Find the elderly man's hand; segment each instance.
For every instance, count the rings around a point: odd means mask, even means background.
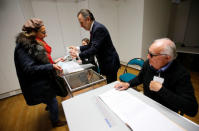
[[[128,89],[130,85],[128,84],[130,83],[119,82],[121,83],[118,83],[113,87],[118,90],[123,90]]]
[[[162,88],[162,84],[159,82],[155,81],[151,81],[149,87],[151,91],[153,91],[157,92]]]

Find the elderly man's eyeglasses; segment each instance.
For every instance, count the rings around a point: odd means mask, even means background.
[[[154,54],[149,51],[148,52],[148,53],[151,58],[155,56],[166,55],[168,54]]]

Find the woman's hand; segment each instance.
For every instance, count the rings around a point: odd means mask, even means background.
[[[65,61],[64,57],[61,57],[57,59],[53,62],[58,63],[60,60],[61,62]]]
[[[58,75],[62,75],[63,73],[63,69],[59,66],[55,64],[53,64],[53,68],[58,72]]]

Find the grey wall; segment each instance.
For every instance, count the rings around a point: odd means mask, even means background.
[[[92,12],[95,17],[96,21],[97,21],[105,25],[108,30],[110,34],[114,45],[116,46],[118,43],[118,13],[117,9],[118,10],[117,6],[118,2],[117,1],[109,0],[89,0],[88,3],[88,7]]]
[[[184,41],[185,44],[189,46],[195,46],[199,47],[199,35],[198,37],[199,31],[199,1],[197,0],[192,0],[190,8],[188,20],[186,28],[185,36]]]
[[[144,11],[144,0],[121,0],[118,6],[118,44],[117,46],[118,52],[120,56],[120,60],[124,62],[128,62],[131,59],[137,57],[141,57],[142,47],[142,35],[143,25],[143,21],[144,15],[143,17]]]
[[[33,11],[35,15],[35,17],[41,18],[43,20],[46,27],[47,33],[48,36],[45,39],[48,44],[51,45],[52,49],[52,58],[57,58],[63,56],[64,56],[64,52],[66,51],[66,46],[72,45],[76,45],[80,43],[80,33],[79,24],[76,17],[76,14],[78,10],[78,6],[77,2],[69,0],[70,1],[64,0],[31,0]]]
[[[169,27],[169,31],[168,36],[177,43],[183,43],[185,38],[186,26],[187,28],[189,14],[190,6],[190,0],[186,0],[188,1],[184,1],[178,4],[172,4],[171,10],[171,14]]]
[[[168,33],[169,22],[171,5],[171,1],[167,0],[145,0],[144,3],[144,14],[142,40],[142,58],[146,59],[148,49],[153,40],[165,37],[167,37]]]
[[[199,1],[197,0],[185,0],[187,1],[183,1],[178,4],[172,4],[171,16],[169,30],[169,37],[175,41],[177,43],[184,44],[187,46],[195,46],[199,47],[199,39],[198,35],[199,31],[199,14],[198,16],[199,8]]]
[[[19,89],[19,85],[16,75],[14,63],[14,55],[15,41],[15,37],[17,33],[21,30],[21,26],[24,22],[24,17],[21,9],[18,0],[1,0],[0,3],[0,30],[1,28],[0,37],[0,58],[1,62],[0,67],[0,75],[1,73],[0,80],[0,94],[2,94],[10,91],[13,90]]]

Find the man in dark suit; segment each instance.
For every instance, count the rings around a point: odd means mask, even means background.
[[[85,30],[90,31],[90,42],[88,45],[84,46],[77,47],[71,46],[70,48],[74,50],[70,52],[73,57],[78,57],[78,56],[82,59],[90,57],[95,55],[98,61],[99,66],[100,70],[101,73],[106,76],[107,82],[108,83],[110,83],[117,80],[117,72],[120,67],[120,63],[118,54],[113,44],[109,33],[105,26],[97,22],[94,17],[92,13],[87,9],[81,9],[77,15],[78,19],[80,23],[81,27],[83,27]],[[74,51],[75,50],[79,50],[80,52],[79,54]]]

